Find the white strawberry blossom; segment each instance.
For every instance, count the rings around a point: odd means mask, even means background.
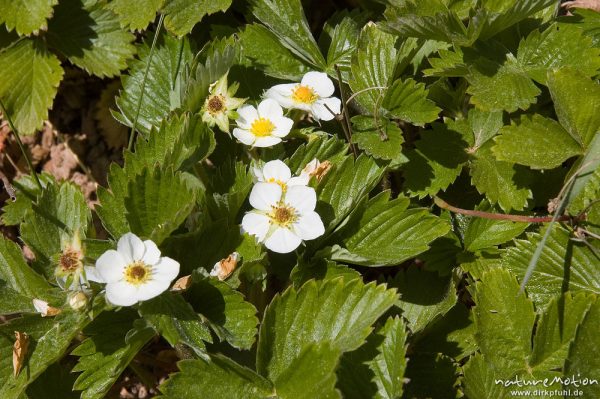
[[[168,289],[171,283],[178,275],[180,266],[178,262],[168,257],[161,257],[160,251],[154,242],[150,240],[143,241],[133,233],[127,233],[119,239],[116,250],[108,250],[97,259],[95,270],[90,268],[86,271],[89,280],[106,283],[106,298],[108,302],[118,306],[131,306],[138,302],[147,300],[157,296]]]
[[[315,212],[316,202],[316,193],[313,188],[305,186],[290,186],[284,191],[281,185],[275,183],[259,182],[252,189],[249,200],[254,209],[246,213],[242,221],[242,229],[249,234],[254,235],[259,242],[263,242],[268,249],[280,253],[288,253],[294,251],[305,240],[312,240],[324,234],[324,226],[319,215]]]
[[[333,113],[339,114],[341,110],[341,103],[340,99],[332,96],[334,92],[334,87],[333,83],[326,73],[312,71],[305,74],[300,83],[282,84],[274,86],[267,90],[265,97],[275,100],[283,107],[289,109],[298,109],[312,113],[313,119],[328,121],[334,118]]]
[[[310,174],[302,172],[300,176],[292,176],[291,171],[287,165],[280,160],[274,160],[266,163],[261,167],[253,166],[252,170],[257,182],[277,183],[282,187],[284,191],[290,186],[300,185],[304,186],[308,185],[310,178]]]
[[[271,99],[265,99],[259,104],[257,109],[251,105],[244,105],[238,109],[237,127],[233,131],[233,135],[243,144],[255,147],[269,147],[277,144],[281,142],[283,137],[288,135],[293,125],[293,121],[283,115],[283,110],[277,102]]]

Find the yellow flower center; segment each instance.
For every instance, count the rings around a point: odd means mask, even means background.
[[[270,136],[275,129],[275,125],[268,119],[260,117],[253,122],[251,126],[251,131],[255,136],[259,137],[263,137]]]
[[[266,180],[266,182],[271,183],[275,183],[279,185],[281,185],[280,186],[284,192],[287,190],[287,184],[284,182],[280,180],[274,178],[270,178]]]
[[[207,108],[210,114],[216,114],[221,112],[225,110],[225,102],[223,96],[219,95],[214,95],[209,97],[207,101]]]
[[[152,273],[150,267],[144,263],[140,261],[135,261],[135,262],[127,266],[124,272],[124,276],[126,281],[133,285],[139,285],[144,283],[150,279]]]
[[[314,103],[318,98],[318,96],[311,87],[302,85],[297,85],[294,89],[292,93],[292,99],[296,102],[308,104]]]
[[[298,217],[294,208],[286,206],[282,204],[277,207],[273,207],[269,215],[271,222],[284,227],[288,227],[298,219]]]

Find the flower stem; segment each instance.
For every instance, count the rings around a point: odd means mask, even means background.
[[[352,132],[349,113],[347,106],[347,102],[345,92],[343,86],[343,82],[341,72],[339,67],[336,63],[334,66],[337,75],[340,94],[342,106],[342,112],[343,116],[342,125],[344,131],[346,135],[347,140],[350,145],[354,155],[356,157],[358,156],[358,152],[352,140]]]
[[[16,129],[10,116],[7,112],[5,107],[2,101],[0,99],[0,108],[4,117],[7,121],[9,125],[15,136],[16,140],[25,159],[29,169],[39,189],[43,191],[43,187],[28,155],[21,140],[18,130]]]

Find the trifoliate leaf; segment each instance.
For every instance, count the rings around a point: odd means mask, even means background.
[[[389,201],[390,192],[386,191],[373,198],[353,217],[339,234],[343,244],[342,248],[337,246],[332,249],[331,259],[338,261],[347,262],[367,266],[387,266],[396,265],[421,253],[428,249],[431,242],[435,239],[446,234],[450,230],[450,226],[424,209],[407,209],[409,202],[407,198],[402,197]]]
[[[529,361],[531,366],[541,370],[558,370],[563,369],[566,360],[568,356],[569,347],[574,338],[578,328],[590,307],[595,300],[595,296],[582,292],[575,295],[569,292],[554,298],[539,320],[533,343],[533,350]]]
[[[48,110],[52,105],[59,84],[63,76],[63,70],[57,57],[49,52],[43,42],[37,39],[23,39],[0,51],[0,68],[3,72],[3,77],[0,81],[0,96],[8,114],[12,119],[19,132],[26,135],[34,133],[48,117]]]
[[[265,25],[277,36],[280,43],[305,62],[321,70],[325,69],[326,63],[324,58],[312,34],[302,7],[301,0],[251,0],[251,7],[252,14]]]
[[[587,77],[592,77],[600,67],[600,49],[594,48],[591,39],[582,34],[582,30],[572,25],[562,24],[554,24],[542,32],[535,30],[522,40],[519,46],[517,60],[531,78],[545,85],[547,81],[547,71],[569,66]]]
[[[130,311],[122,310],[122,311],[101,314],[83,333],[88,337],[72,351],[71,355],[79,357],[78,363],[73,368],[72,372],[80,372],[73,386],[74,390],[83,391],[80,398],[89,399],[102,399],[114,383],[132,360],[142,348],[155,334],[154,330],[144,325],[133,327],[136,314]]]
[[[261,326],[257,352],[257,371],[275,381],[289,369],[309,344],[329,343],[333,349],[337,349],[343,352],[358,349],[370,332],[372,323],[390,307],[396,298],[395,290],[386,290],[385,285],[364,284],[358,279],[345,282],[341,277],[321,282],[309,281],[299,289],[289,288],[280,296],[276,296],[267,309]]]
[[[233,346],[240,349],[250,349],[254,343],[257,332],[258,320],[256,316],[256,308],[249,302],[245,301],[241,293],[233,289],[229,285],[214,278],[202,278],[194,275],[194,282],[185,295],[195,310],[207,319],[208,323],[220,340],[229,342]]]
[[[530,176],[528,170],[504,161],[500,161],[495,158],[491,150],[491,143],[489,142],[479,149],[476,154],[476,158],[471,162],[470,170],[472,182],[480,193],[485,195],[492,204],[497,203],[506,213],[512,209],[520,210],[524,209],[532,195],[531,191],[528,187]]]
[[[204,18],[202,17],[221,11],[225,11],[231,6],[232,0],[164,0],[164,4],[161,11],[166,15],[165,20],[165,25],[168,30],[180,37],[191,32],[192,28]]]
[[[405,343],[407,334],[402,319],[389,317],[383,326],[379,328],[367,337],[367,342],[355,351],[345,353],[342,357],[338,371],[338,386],[346,399],[360,399],[368,397],[377,398],[398,398],[402,396],[404,382],[403,376],[406,365],[405,355],[406,351]]]
[[[389,113],[391,117],[400,119],[421,127],[437,119],[438,115],[441,110],[431,101],[427,97],[428,93],[423,83],[418,83],[412,79],[407,79],[404,81],[397,79],[386,92],[382,105]]]
[[[600,358],[594,348],[600,345],[599,336],[597,332],[600,327],[600,301],[596,300],[587,313],[577,332],[576,338],[570,348],[567,363],[565,369],[565,375],[574,375],[578,378],[596,378],[592,376],[588,377],[590,370],[598,370],[600,367]],[[592,384],[582,385],[577,389],[583,392],[584,396],[594,397],[600,395],[600,384]]]
[[[407,153],[408,163],[403,166],[406,187],[411,195],[421,197],[436,195],[439,191],[445,191],[456,179],[460,174],[464,165],[468,160],[467,149],[470,145],[471,133],[462,128],[459,124],[450,122],[446,124],[434,123],[431,130],[422,132],[420,140],[416,142],[415,149]]]
[[[476,284],[474,302],[475,300],[474,318],[477,331],[476,338],[482,354],[498,369],[499,373],[511,374],[516,370],[526,369],[528,364],[528,355],[530,351],[532,331],[535,319],[535,314],[532,303],[520,289],[519,284],[516,279],[508,270],[497,268],[483,274],[481,281]],[[502,326],[502,334],[498,334],[498,326]]]
[[[200,317],[181,295],[168,292],[148,301],[143,302],[139,308],[140,315],[146,320],[173,346],[180,344],[184,344],[192,348],[197,355],[201,356],[205,355],[205,346],[204,342],[212,342],[210,331],[202,321]]]
[[[456,288],[451,275],[441,277],[435,272],[429,272],[412,267],[405,271],[401,271],[392,279],[388,279],[388,286],[398,289],[400,297],[395,306],[401,310],[403,318],[407,320],[407,326],[414,334],[424,329],[431,323],[445,315],[457,302]]]
[[[352,142],[357,144],[359,148],[363,150],[368,154],[378,159],[393,161],[398,164],[407,162],[407,158],[402,154],[402,145],[404,141],[402,131],[398,125],[384,118],[377,120],[372,117],[357,115],[352,118]],[[381,137],[385,133],[385,139]]]
[[[381,106],[385,92],[392,79],[396,62],[397,52],[395,48],[396,37],[379,29],[376,24],[369,22],[363,27],[358,40],[357,49],[352,58],[349,85],[354,93],[364,90],[366,91],[355,96],[355,100],[367,113],[376,114]]]
[[[135,38],[132,34],[122,29],[117,16],[102,3],[94,0],[62,0],[55,8],[54,16],[50,21],[48,29],[48,44],[64,55],[70,62],[92,74],[101,77],[112,77],[120,74],[120,71],[127,67],[127,62],[135,53],[135,48],[132,43]]]
[[[118,15],[123,27],[128,27],[132,30],[142,30],[146,28],[150,22],[154,20],[157,12],[163,4],[164,0],[146,0],[138,1],[133,3],[127,0],[113,0],[109,5],[110,9]]]
[[[202,397],[252,399],[262,399],[274,395],[274,389],[271,382],[260,376],[253,371],[238,364],[225,356],[217,355],[212,355],[209,360],[202,359],[194,360],[184,360],[178,364],[180,371],[169,378],[160,388],[163,395],[159,398],[166,399],[196,399]]]
[[[29,35],[33,33],[37,35],[39,31],[47,29],[47,20],[53,15],[53,8],[58,2],[58,0],[0,0],[0,9],[3,11],[0,14],[0,24],[4,23],[9,31],[15,30],[20,36]]]
[[[145,135],[149,134],[152,127],[159,128],[162,120],[173,110],[179,107],[181,100],[176,100],[184,70],[183,66],[191,62],[193,56],[187,39],[176,39],[166,34],[162,34],[159,38],[150,61],[150,43],[146,42],[138,48],[139,60],[132,60],[128,75],[122,75],[123,91],[116,101],[120,113],[115,113],[115,117],[125,125],[132,127],[137,115],[136,128]],[[150,65],[143,92],[142,87],[148,62]],[[138,105],[141,99],[141,103],[138,116]]]
[[[526,286],[527,292],[538,308],[543,309],[549,306],[551,300],[557,295],[567,290],[574,292],[585,290],[596,293],[600,293],[600,276],[594,272],[598,259],[586,245],[574,243],[570,239],[569,232],[560,226],[555,226],[548,239],[535,268]],[[530,233],[526,240],[515,240],[515,246],[504,251],[502,257],[502,265],[515,273],[518,277],[522,279],[535,250],[541,239],[541,235],[537,233]],[[597,249],[599,244],[592,243]]]
[[[310,69],[306,62],[294,54],[279,41],[276,35],[264,26],[257,24],[248,24],[240,35],[242,46],[241,54],[248,60],[249,64],[261,70],[267,75],[277,78],[295,81],[299,81]]]
[[[548,75],[548,84],[558,118],[564,128],[579,142],[582,147],[587,149],[595,136],[600,130],[600,115],[597,111],[600,106],[600,85],[594,82],[581,73],[569,68],[564,68]]]
[[[316,209],[323,221],[327,231],[331,231],[351,212],[364,196],[370,192],[380,179],[383,173],[383,168],[379,167],[371,158],[363,155],[354,160],[350,157],[346,157],[344,161],[335,166],[328,172],[320,183],[317,188],[317,193],[318,201]]]

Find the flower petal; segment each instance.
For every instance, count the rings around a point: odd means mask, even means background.
[[[320,217],[316,212],[312,211],[313,212],[307,212],[301,215],[299,219],[293,224],[294,231],[301,239],[306,240],[311,240],[321,236],[324,234],[325,230],[323,223]]]
[[[256,237],[258,241],[262,242],[269,230],[270,226],[270,219],[264,214],[259,213],[255,212],[249,212],[244,215],[242,222],[242,227],[243,231],[247,233]]]
[[[238,125],[242,124],[246,124],[250,125],[256,119],[258,119],[258,112],[254,106],[250,105],[245,105],[238,108],[237,112],[239,117],[236,121]]]
[[[96,271],[100,278],[105,282],[110,282],[119,281],[123,276],[124,268],[131,262],[123,258],[121,253],[115,250],[107,250],[96,260]]]
[[[265,181],[272,179],[276,181],[287,182],[291,177],[291,172],[289,168],[285,163],[280,160],[274,160],[266,163],[262,170]]]
[[[96,267],[88,266],[84,266],[85,274],[87,280],[99,283],[103,283],[105,284],[106,282],[98,272],[98,271]]]
[[[118,306],[129,306],[133,305],[138,302],[137,291],[136,287],[124,281],[120,281],[116,282],[111,282],[106,285],[106,300],[112,304]]]
[[[179,273],[180,267],[180,263],[171,258],[167,257],[161,257],[159,261],[152,267],[152,280],[165,281],[170,284],[170,282],[176,278]]]
[[[145,251],[142,260],[145,264],[150,265],[154,265],[159,261],[161,253],[157,246],[152,240],[147,240],[143,242],[145,247]]]
[[[314,118],[320,120],[328,121],[333,119],[334,115],[330,111],[330,110],[339,115],[341,111],[341,102],[338,98],[334,97],[319,99],[313,104],[311,108],[311,112]],[[327,105],[327,107],[324,106]]]
[[[285,203],[294,208],[301,214],[308,212],[314,211],[316,204],[316,194],[315,190],[311,187],[305,186],[296,186],[289,186],[285,196]]]
[[[269,249],[275,252],[280,253],[288,253],[293,251],[301,244],[302,240],[289,229],[287,228],[277,228],[265,241],[265,246]]]
[[[261,102],[258,106],[258,112],[259,116],[263,118],[270,119],[278,118],[283,116],[283,109],[275,99],[267,98]]]
[[[264,211],[268,211],[280,201],[282,194],[282,187],[275,183],[258,182],[254,186],[250,194],[249,201],[254,208]]]
[[[256,137],[251,133],[249,131],[238,128],[234,128],[233,131],[233,136],[235,137],[241,142],[246,145],[253,145],[256,139]]]
[[[117,250],[125,260],[127,264],[133,261],[141,260],[143,255],[145,251],[145,247],[142,241],[139,237],[132,233],[125,233],[119,240],[117,244]]]
[[[334,92],[334,86],[332,81],[326,73],[320,72],[312,71],[307,73],[303,76],[301,84],[312,87],[315,91],[321,98],[330,97]]]
[[[306,186],[309,184],[311,176],[309,174],[305,173],[301,173],[301,175],[296,177],[292,177],[292,178],[288,180],[287,185],[290,186]]]
[[[281,138],[273,136],[267,136],[265,137],[260,137],[256,138],[256,140],[253,145],[255,147],[271,147],[281,142],[282,140]]]
[[[292,93],[297,84],[291,83],[293,84],[282,84],[274,86],[267,90],[265,94],[265,98],[270,98],[274,100],[281,106],[285,108],[293,108],[294,102],[291,98]]]
[[[272,120],[275,126],[275,130],[270,134],[277,137],[284,137],[288,135],[292,128],[294,123],[292,119],[285,117],[279,117]]]
[[[146,283],[141,285],[137,287],[137,291],[135,295],[138,301],[143,301],[148,300],[155,297],[159,295],[168,289],[170,285],[170,281],[152,280]]]

